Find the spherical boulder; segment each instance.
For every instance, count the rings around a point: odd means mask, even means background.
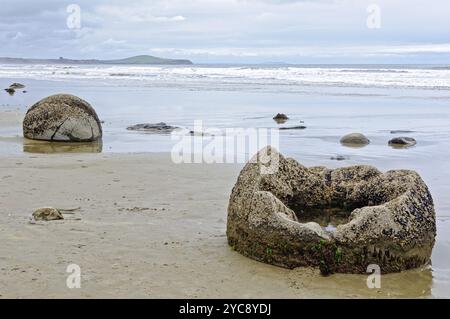
[[[370,143],[370,141],[367,137],[360,133],[351,133],[346,135],[341,138],[340,143],[346,146],[350,146],[359,147],[364,146]]]
[[[369,265],[377,264],[383,273],[397,272],[429,264],[436,237],[436,219],[432,197],[426,185],[415,171],[399,170],[383,173],[371,166],[356,166],[334,169],[330,169],[321,166],[308,168],[291,159],[286,159],[273,148],[267,147],[259,152],[242,170],[231,194],[228,210],[227,233],[228,243],[238,252],[259,261],[288,268],[307,266],[318,267],[324,275],[336,272],[343,273],[365,273]],[[276,168],[269,171],[268,167]]]
[[[89,103],[82,99],[72,95],[66,94],[57,94],[45,98],[37,102],[28,110],[23,122],[23,129],[24,137],[36,140],[72,142],[91,142],[101,139],[102,135],[102,130],[101,123],[94,109]]]

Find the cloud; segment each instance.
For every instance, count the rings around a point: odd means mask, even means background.
[[[158,16],[153,14],[152,10],[147,9],[140,7],[133,6],[125,7],[117,5],[102,5],[95,8],[95,13],[99,16],[105,21],[112,20],[116,23],[120,21],[131,23],[162,22],[174,22],[183,21],[186,19],[182,15],[164,16]]]
[[[313,61],[355,61],[359,59],[366,61],[393,61],[391,57],[402,57],[408,61],[428,62],[430,54],[449,55],[448,45],[450,1],[446,0],[433,0],[431,6],[419,0],[376,0],[381,9],[382,20],[381,29],[367,29],[367,6],[374,1],[368,0],[158,0],[99,0],[95,1],[75,0],[81,9],[81,29],[68,29],[66,22],[68,15],[66,8],[67,4],[57,0],[28,1],[24,0],[3,0],[0,21],[1,56],[20,56],[43,57],[65,56],[76,58],[119,58],[125,56],[150,53],[174,57],[188,56],[196,61],[220,62],[235,61],[257,62],[275,58],[294,62]]]

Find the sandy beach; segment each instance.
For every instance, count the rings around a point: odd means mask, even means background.
[[[271,299],[293,299],[282,311],[303,311],[301,299],[450,299],[450,45],[449,0],[433,0],[427,7],[420,1],[303,1],[299,0],[155,1],[12,1],[4,0],[0,30],[0,181],[0,299],[182,299],[183,305],[169,309],[170,302],[156,301],[164,313],[212,317],[226,310],[195,299],[256,299],[231,308],[230,315],[272,315],[261,307],[274,305],[273,315],[280,315]]]
[[[424,270],[386,276],[385,289],[377,291],[367,289],[365,276],[335,275],[330,278],[320,277],[318,270],[308,269],[287,270],[250,260],[233,251],[228,247],[225,234],[228,197],[241,167],[226,165],[172,165],[168,154],[130,155],[46,155],[2,158],[0,195],[3,212],[0,216],[1,264],[0,280],[2,284],[0,294],[4,298],[51,297],[105,297],[230,298],[379,297],[427,297],[431,291],[431,270]],[[64,221],[30,224],[30,215],[36,207],[51,206],[64,209],[81,208],[66,216]],[[66,266],[78,263],[82,272],[82,289],[68,289],[66,285]]]
[[[361,298],[437,298],[450,296],[450,260],[448,174],[447,170],[449,142],[448,120],[450,116],[445,90],[382,90],[370,88],[352,89],[349,95],[340,95],[331,86],[324,95],[312,87],[310,95],[288,92],[274,93],[271,85],[259,85],[264,92],[252,92],[252,87],[237,85],[223,91],[189,88],[150,87],[116,79],[106,82],[67,80],[59,81],[5,78],[0,81],[3,86],[20,81],[26,84],[27,92],[10,96],[5,92],[0,97],[0,241],[0,298],[102,298]],[[414,169],[421,175],[429,187],[435,203],[437,222],[437,236],[430,267],[382,276],[382,289],[368,289],[366,282],[368,275],[334,275],[322,278],[317,269],[285,269],[257,262],[241,255],[228,246],[226,234],[227,209],[232,188],[244,164],[174,164],[170,153],[174,144],[169,135],[127,131],[128,126],[143,122],[156,123],[162,121],[191,130],[195,119],[202,119],[205,127],[277,128],[272,118],[280,110],[290,115],[287,126],[304,125],[306,129],[280,131],[280,151],[307,166],[323,165],[332,168],[362,164],[374,166],[383,171],[394,169]],[[59,92],[68,92],[84,98],[94,106],[103,122],[103,143],[73,144],[39,142],[23,139],[22,122],[27,108],[42,98]],[[38,208],[47,206],[77,210],[66,212],[64,221],[30,223],[30,215]],[[389,147],[386,142],[395,135],[390,130],[405,130],[418,141],[416,147],[400,150]],[[366,133],[371,141],[369,146],[356,149],[342,146],[338,141],[343,135],[353,131]],[[69,289],[66,284],[68,265],[79,265],[81,272],[81,289]],[[338,156],[344,157],[342,161],[332,160]]]
[[[215,164],[173,164],[168,153],[138,154],[23,154],[13,156],[2,156],[0,162],[0,199],[2,210],[0,217],[0,298],[148,298],[330,298],[433,297],[433,277],[431,268],[421,269],[383,276],[383,289],[367,289],[365,275],[346,275],[338,274],[323,278],[317,269],[300,268],[289,270],[257,262],[242,256],[228,246],[225,232],[229,194],[243,165]],[[63,221],[45,222],[30,222],[30,215],[37,208],[46,206],[72,210],[65,213]],[[77,264],[81,269],[81,289],[69,289],[66,284],[67,266]],[[3,112],[0,118],[4,127],[21,121],[21,113]]]

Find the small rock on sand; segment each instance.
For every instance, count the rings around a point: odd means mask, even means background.
[[[357,147],[360,146],[364,146],[370,143],[370,141],[367,137],[360,133],[350,133],[341,138],[340,143],[347,146],[353,146]]]
[[[415,139],[410,137],[397,137],[395,138],[394,138],[389,141],[389,145],[395,147],[410,147],[416,145],[416,143],[417,143]]]
[[[35,211],[32,216],[33,216],[34,220],[39,221],[49,221],[65,219],[61,213],[58,209],[50,207],[46,207],[44,208],[40,208]]]

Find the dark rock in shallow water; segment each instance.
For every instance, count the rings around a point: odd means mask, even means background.
[[[410,137],[397,137],[395,138],[394,138],[389,141],[389,145],[394,147],[398,147],[402,148],[414,146],[417,143],[415,139]]]
[[[208,136],[214,136],[214,134],[212,134],[200,131],[194,131],[192,130],[188,132],[188,135],[195,136],[203,136],[201,137]]]
[[[163,122],[159,122],[161,123],[148,123],[138,124],[128,127],[127,130],[137,131],[141,131],[151,133],[170,133],[179,128],[167,124]]]
[[[13,88],[7,88],[5,89],[4,89],[7,93],[11,95],[11,96],[14,95],[15,91],[15,89]]]
[[[277,115],[273,117],[273,119],[278,120],[278,119],[281,120],[288,120],[289,118],[288,116],[282,113],[278,113]]]
[[[352,134],[348,134],[341,138],[340,143],[346,146],[353,147],[361,147],[366,145],[370,143],[370,141],[367,137],[360,133],[350,133]]]
[[[308,128],[305,126],[294,126],[292,127],[280,127],[279,130],[300,130]]]
[[[36,140],[71,142],[90,142],[99,140],[102,136],[102,128],[98,117],[95,111],[90,104],[82,99],[72,95],[66,94],[57,94],[45,98],[33,105],[27,112],[23,122],[23,129],[24,137]]]
[[[288,116],[282,113],[279,113],[274,117],[273,118],[278,124],[282,124],[286,122],[289,118]]]
[[[335,156],[334,156],[329,159],[334,160],[340,161],[347,160],[349,159],[349,158],[345,156],[339,155]]]
[[[34,212],[32,216],[33,216],[34,220],[39,221],[48,221],[59,220],[64,219],[64,218],[60,211],[57,209],[50,207],[45,207],[47,208],[42,208],[38,209]]]
[[[416,172],[408,170],[399,170],[383,173],[371,166],[356,166],[334,169],[323,167],[306,168],[293,159],[285,158],[270,146],[259,152],[242,170],[231,194],[228,209],[227,236],[229,245],[242,254],[259,261],[288,268],[316,266],[324,274],[337,273],[366,273],[368,265],[378,264],[384,274],[428,265],[437,234],[433,199],[426,185]],[[335,229],[330,231],[325,228],[329,221],[330,216],[339,220]],[[270,167],[275,168],[271,174],[266,170]]]

